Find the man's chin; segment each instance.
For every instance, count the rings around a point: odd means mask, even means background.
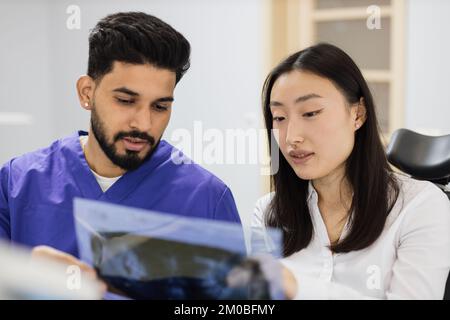
[[[130,156],[138,157],[139,159],[143,159],[148,155],[150,151],[148,150],[137,151],[125,149],[120,154],[121,157],[125,157]]]
[[[146,158],[137,157],[130,155],[124,155],[120,156],[116,156],[113,160],[112,158],[111,160],[114,164],[122,169],[127,171],[132,170],[134,170],[138,168],[144,163],[145,159]]]
[[[125,170],[134,170],[141,166],[145,161],[149,159],[155,150],[159,142],[152,146],[148,142],[145,147],[138,151],[133,148],[127,148],[125,144],[121,141],[117,141],[115,145],[115,152],[111,155],[110,160],[116,165]]]
[[[143,163],[148,159],[154,150],[153,148],[147,148],[139,152],[137,151],[127,149],[123,149],[118,153],[116,153],[116,159],[115,164],[121,166],[124,170],[124,164],[131,164],[132,167],[140,166]]]

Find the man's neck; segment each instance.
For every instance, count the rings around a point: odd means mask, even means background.
[[[97,140],[93,134],[91,129],[89,133],[87,142],[83,149],[86,160],[90,168],[99,175],[103,177],[117,177],[123,175],[126,171],[123,169],[112,163],[110,159],[106,155],[101,148]]]

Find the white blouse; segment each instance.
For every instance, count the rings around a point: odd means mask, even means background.
[[[374,244],[362,250],[339,254],[334,254],[327,248],[330,244],[326,228],[318,207],[318,195],[310,181],[309,186],[308,203],[314,230],[312,240],[307,247],[281,260],[283,264],[293,273],[298,285],[295,299],[443,299],[445,285],[450,269],[450,202],[446,195],[436,186],[429,182],[416,180],[396,173],[400,186],[399,196],[386,222],[384,230]],[[264,217],[274,193],[272,193],[258,199],[253,215],[251,229],[252,237],[266,243],[268,235],[264,223]],[[345,237],[348,230],[346,223],[341,238]]]

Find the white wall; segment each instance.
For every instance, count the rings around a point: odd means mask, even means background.
[[[405,123],[407,128],[437,135],[450,134],[450,27],[450,0],[409,0],[407,14],[407,45],[406,50],[407,54],[406,67],[407,72],[406,83],[406,113]]]
[[[89,114],[79,107],[75,89],[75,82],[80,75],[86,72],[87,64],[89,31],[99,19],[110,13],[121,11],[141,10],[159,17],[169,23],[185,35],[192,45],[192,67],[179,84],[175,93],[176,100],[170,125],[164,137],[169,140],[173,131],[178,128],[192,129],[194,120],[201,120],[204,128],[216,128],[222,130],[230,128],[248,128],[259,124],[260,92],[263,80],[262,67],[263,56],[262,33],[262,8],[260,0],[191,0],[113,1],[109,0],[57,1],[31,0],[25,1],[3,0],[0,4],[0,41],[2,49],[0,53],[0,112],[11,111],[22,111],[33,115],[34,121],[32,125],[8,126],[0,123],[1,144],[0,159],[2,163],[12,157],[50,144],[53,140],[70,134],[79,129],[88,129]],[[208,165],[207,167],[228,184],[233,191],[242,219],[246,222],[252,210],[254,201],[260,196],[261,184],[258,165]],[[74,4],[81,7],[81,30],[66,29],[66,7]]]
[[[51,100],[54,93],[50,85],[50,56],[51,48],[49,36],[49,9],[47,1],[1,1],[0,6],[0,142],[0,162],[3,163],[11,157],[47,144],[51,139],[53,132],[52,128],[54,121],[53,106]],[[29,121],[18,121],[15,126],[4,118],[5,112],[29,115]]]

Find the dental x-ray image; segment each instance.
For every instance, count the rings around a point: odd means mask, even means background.
[[[92,265],[97,271],[99,276],[108,286],[108,292],[127,298],[138,299],[276,299],[282,298],[279,280],[279,270],[273,259],[247,256],[244,238],[240,225],[201,219],[196,219],[151,212],[88,200],[76,199],[75,204],[75,211],[77,234],[81,258]]]

